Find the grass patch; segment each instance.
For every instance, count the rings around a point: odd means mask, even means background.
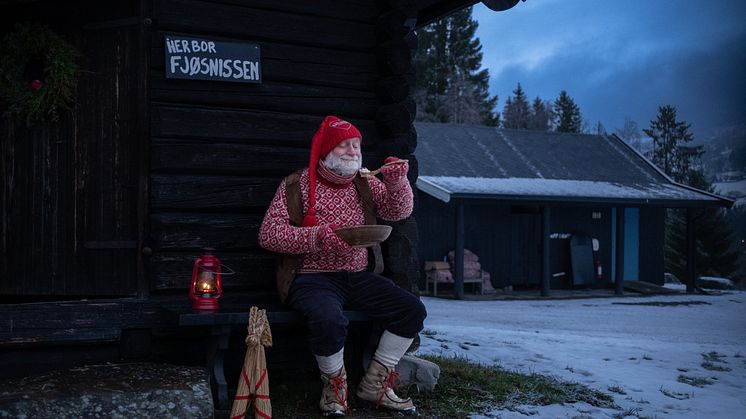
[[[526,406],[537,406],[553,404],[584,402],[597,407],[619,409],[611,395],[574,383],[564,382],[554,378],[535,374],[523,374],[504,370],[497,366],[488,366],[472,363],[462,358],[448,358],[433,356],[419,356],[441,366],[441,374],[435,390],[412,395],[420,419],[466,418],[475,413],[485,413],[494,408],[501,408],[523,413]],[[321,418],[318,407],[321,390],[321,382],[316,369],[280,370],[272,371],[269,378],[273,417],[290,419],[311,418]],[[347,418],[400,418],[398,414],[361,405],[355,396],[358,381],[350,376],[349,387],[350,411]],[[398,391],[401,395],[406,396],[406,391]],[[231,402],[234,394],[229,394]]]
[[[458,418],[467,416],[471,413],[483,413],[494,407],[518,410],[520,405],[532,405],[536,406],[563,403],[585,402],[591,405],[599,407],[616,408],[612,397],[606,394],[575,383],[562,382],[554,378],[535,374],[523,374],[507,371],[500,368],[471,363],[461,358],[447,358],[431,356],[420,357],[440,365],[441,375],[435,391],[419,395],[416,401],[422,414],[438,412],[439,417]]]
[[[661,387],[660,389],[659,389],[661,393],[669,397],[679,400],[685,400],[690,398],[691,394],[678,392]]]
[[[699,377],[687,376],[682,374],[678,376],[677,381],[683,383],[696,387],[703,387],[706,385],[710,385],[714,383],[714,380],[704,377]]]
[[[643,410],[641,408],[635,407],[636,408],[631,408],[619,413],[613,415],[613,419],[623,419],[627,417],[632,416],[639,417],[639,413]]]
[[[726,372],[731,371],[731,368],[719,365],[713,363],[708,361],[703,361],[705,362],[702,362],[701,366],[705,369],[713,371]]]
[[[711,352],[701,354],[705,362],[713,362],[726,363],[728,362],[723,359],[727,357],[726,356],[715,351],[711,351]]]
[[[619,385],[615,385],[607,388],[608,391],[622,395],[626,395],[627,394],[622,387],[618,386]]]
[[[420,332],[423,336],[430,337],[434,337],[436,334],[437,336],[437,331],[429,329],[425,329],[421,332]]]

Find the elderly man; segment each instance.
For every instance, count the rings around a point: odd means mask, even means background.
[[[402,220],[411,214],[413,207],[413,194],[407,178],[408,163],[392,157],[385,161],[398,163],[384,166],[381,172],[383,182],[375,177],[362,177],[358,174],[362,164],[361,142],[363,136],[351,123],[333,116],[326,116],[312,139],[309,167],[289,176],[282,181],[264,218],[259,235],[259,244],[266,249],[285,254],[278,268],[278,288],[282,300],[305,316],[309,330],[310,346],[319,366],[323,386],[320,407],[324,416],[344,416],[347,411],[347,386],[343,352],[346,333],[347,320],[342,312],[343,306],[365,311],[371,318],[382,321],[386,326],[369,367],[357,390],[357,397],[363,401],[404,413],[414,413],[416,409],[411,399],[398,397],[390,386],[396,379],[395,367],[423,326],[426,311],[419,298],[397,286],[389,279],[367,270],[368,260],[367,248],[352,248],[334,232],[336,228],[375,223],[376,217],[392,221]]]

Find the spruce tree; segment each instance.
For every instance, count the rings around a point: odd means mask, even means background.
[[[580,133],[582,130],[582,119],[579,107],[575,103],[565,90],[561,90],[559,97],[554,101],[555,122],[556,130],[559,132]]]
[[[675,107],[670,105],[659,106],[657,118],[650,121],[650,127],[642,130],[653,140],[653,148],[649,156],[653,163],[678,182],[685,182],[685,177],[689,174],[682,168],[690,165],[689,161],[693,157],[699,157],[684,154],[682,147],[693,140],[693,134],[689,132],[690,125],[683,121],[677,121],[677,111]]]
[[[552,128],[553,113],[551,104],[543,100],[537,96],[532,102],[528,128],[532,130],[548,131]]]
[[[530,110],[528,101],[526,95],[519,82],[513,92],[513,96],[509,97],[504,107],[502,119],[503,128],[516,129],[529,129]]]
[[[684,121],[677,121],[675,107],[668,105],[659,107],[658,116],[644,132],[653,139],[653,149],[650,156],[653,162],[675,181],[706,191],[713,192],[713,186],[706,180],[700,159],[704,153],[703,147],[686,145],[695,139],[689,131],[690,125]],[[726,216],[725,210],[718,208],[695,209],[695,265],[697,277],[702,275],[730,277],[739,269],[741,256],[737,249],[737,243],[733,233],[733,229]],[[666,269],[680,277],[685,277],[687,265],[686,210],[668,210],[666,217],[665,254]]]
[[[415,60],[417,68],[417,90],[418,120],[433,120],[443,122],[455,122],[478,123],[489,125],[499,125],[499,114],[495,113],[498,97],[489,95],[489,73],[487,69],[480,70],[483,56],[479,39],[475,35],[478,24],[472,17],[472,8],[468,7],[460,10],[423,28],[418,31],[418,50]],[[458,104],[449,103],[454,97],[462,101]],[[463,110],[479,110],[474,114]],[[473,102],[467,106],[466,101]],[[460,113],[452,114],[455,110]]]

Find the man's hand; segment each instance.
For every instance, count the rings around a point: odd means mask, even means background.
[[[408,161],[402,161],[404,162],[389,165],[382,167],[381,172],[383,179],[385,183],[395,183],[400,181],[407,176],[409,168]],[[394,162],[401,160],[401,159],[392,156],[385,159],[383,164]]]
[[[319,229],[318,237],[321,246],[321,250],[324,251],[338,254],[342,254],[352,252],[353,248],[336,234],[334,232],[336,225],[328,225]]]

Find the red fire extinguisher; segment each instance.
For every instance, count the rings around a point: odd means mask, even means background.
[[[602,264],[600,260],[597,260],[596,263],[596,277],[598,280],[602,280],[603,278],[603,269]]]

